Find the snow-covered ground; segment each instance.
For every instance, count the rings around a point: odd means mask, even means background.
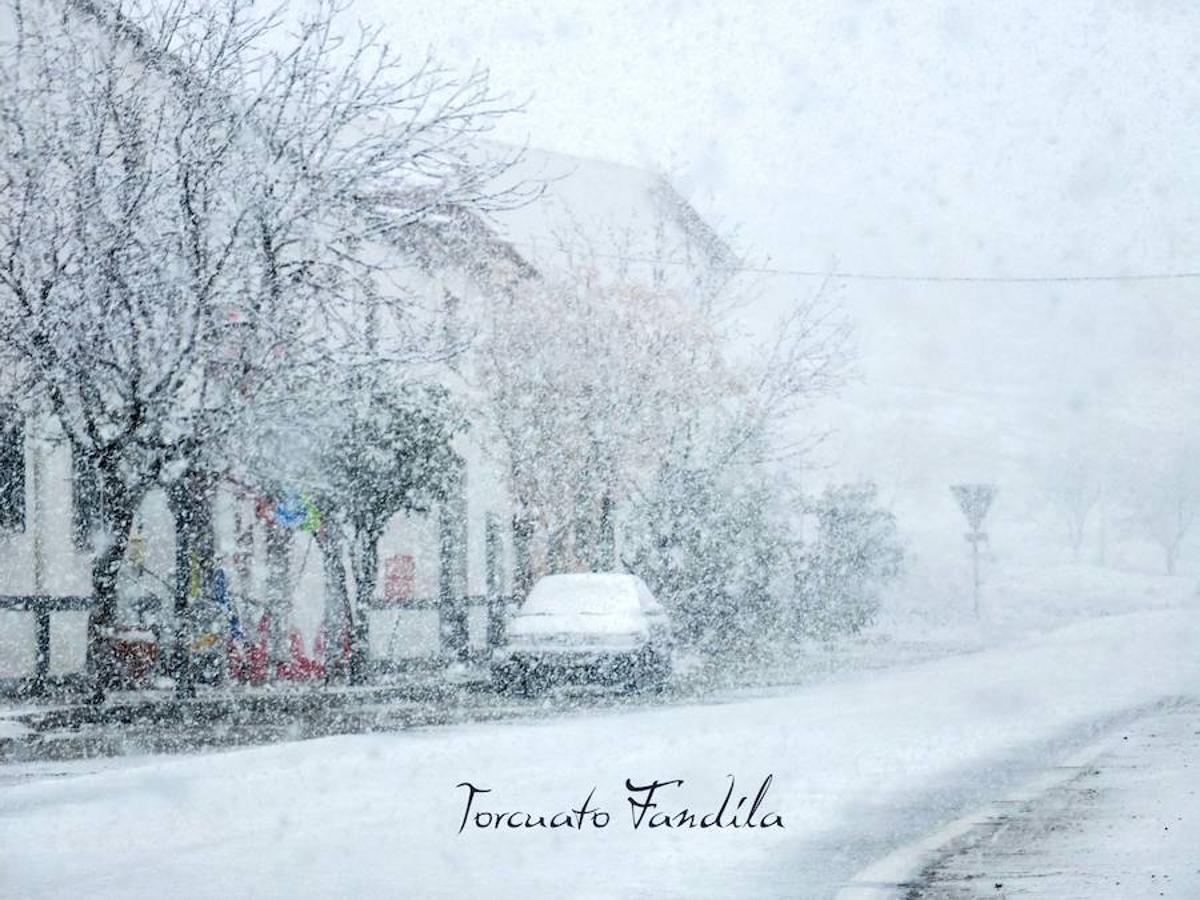
[[[887,589],[885,604],[874,632],[885,639],[934,645],[981,648],[1083,619],[1170,608],[1200,609],[1200,587],[1194,574],[1171,576],[1143,570],[1063,562],[1020,562],[1033,556],[1025,548],[1008,556],[986,559],[978,616],[975,612],[970,583],[970,567],[966,553],[946,552],[945,547],[940,555],[916,554],[907,563],[903,578]]]
[[[1007,646],[840,678],[783,695],[514,723],[434,728],[399,734],[332,738],[222,754],[113,765],[74,777],[48,777],[84,768],[47,767],[0,791],[0,887],[17,896],[67,896],[87,884],[90,896],[493,896],[829,896],[872,859],[954,818],[1044,768],[1115,721],[1169,697],[1200,694],[1200,613],[1160,610],[1103,617],[1028,637]],[[634,829],[625,783],[684,779],[684,786],[659,791],[663,811],[716,812],[732,774],[751,801],[765,776],[774,776],[759,812],[780,814],[784,828]],[[552,813],[578,808],[594,787],[593,805],[611,814],[607,827],[487,829],[462,824],[467,790],[462,781],[492,791],[476,797],[474,810]]]

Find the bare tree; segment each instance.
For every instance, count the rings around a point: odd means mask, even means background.
[[[1088,523],[1101,501],[1103,494],[1103,484],[1098,462],[1079,445],[1071,445],[1047,465],[1042,473],[1042,491],[1061,523],[1075,563],[1080,560]]]
[[[173,505],[177,517],[202,516],[220,474],[232,464],[231,442],[253,433],[245,424],[269,410],[282,372],[327,364],[361,339],[364,302],[391,318],[366,318],[395,342],[375,344],[376,355],[402,364],[419,336],[412,295],[402,289],[388,256],[415,252],[408,238],[417,224],[447,207],[488,209],[506,196],[489,186],[508,161],[475,157],[467,143],[510,107],[490,96],[485,71],[457,78],[428,61],[409,71],[371,29],[346,42],[337,32],[345,2],[315,2],[290,32],[279,15],[256,18],[247,2],[25,3],[8,0],[4,13],[13,25],[0,69],[0,349],[18,395],[46,397],[80,463],[95,473],[103,500],[91,572],[96,604],[89,626],[89,659],[102,687],[112,676],[105,640],[116,620],[116,580],[137,506],[156,484],[186,484]]]
[[[607,280],[596,269],[579,269],[556,278],[526,284],[515,296],[495,300],[490,328],[482,344],[482,381],[489,391],[487,405],[510,453],[512,489],[520,514],[530,519],[517,530],[534,528],[548,541],[549,566],[559,568],[573,562],[595,567],[612,558],[612,515],[642,471],[656,467],[681,409],[692,410],[703,403],[704,384],[720,369],[716,351],[703,330],[703,324],[674,293]],[[703,346],[709,352],[706,367],[688,365]]]
[[[104,639],[115,624],[117,576],[137,506],[170,467],[186,463],[204,442],[221,437],[210,430],[238,398],[214,364],[213,349],[223,342],[228,305],[242,295],[238,257],[241,215],[225,201],[234,194],[228,117],[203,92],[186,100],[164,86],[161,74],[112,36],[110,19],[13,0],[6,11],[15,23],[15,37],[0,74],[0,113],[5,123],[0,169],[0,287],[6,301],[0,305],[0,346],[18,380],[18,392],[46,397],[80,464],[96,481],[101,499],[91,572],[96,603],[89,624],[89,657],[102,685],[112,673]],[[224,78],[223,58],[214,52],[212,78]]]
[[[607,240],[587,237],[583,228],[559,238],[560,265],[492,304],[483,342],[482,384],[487,388],[487,407],[508,450],[512,490],[518,508],[513,528],[519,545],[544,540],[548,567],[612,568],[616,564],[614,522],[622,509],[643,501],[644,490],[665,468],[718,469],[738,464],[761,465],[796,450],[780,439],[807,401],[839,384],[846,366],[848,324],[823,290],[789,308],[766,346],[749,353],[732,351],[749,298],[741,294],[736,257],[710,234],[699,248],[688,231],[679,239],[664,222],[650,235],[651,245],[628,229],[610,228]]]
[[[1158,447],[1137,459],[1137,468],[1131,475],[1131,487],[1128,501],[1134,522],[1143,534],[1162,550],[1165,571],[1169,575],[1175,575],[1183,543],[1200,513],[1200,455],[1193,444],[1173,448]]]

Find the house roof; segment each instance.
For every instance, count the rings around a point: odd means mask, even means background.
[[[497,234],[536,267],[560,262],[566,250],[582,241],[591,243],[595,256],[615,255],[638,261],[660,258],[677,258],[686,248],[688,263],[711,268],[733,268],[737,262],[735,254],[664,175],[653,170],[590,158],[574,156],[528,147],[506,177],[518,183],[542,183],[544,187],[537,202],[500,212],[493,217]]]
[[[534,278],[566,262],[573,255],[628,268],[653,268],[657,263],[684,264],[699,272],[735,269],[739,261],[730,247],[663,175],[648,169],[528,147],[519,149],[499,144],[485,144],[476,152],[488,158],[516,158],[516,162],[499,177],[494,189],[501,194],[510,189],[515,201],[483,213],[461,206],[441,205],[404,230],[398,242],[432,268],[458,266],[487,288],[504,287],[516,280]],[[393,200],[397,213],[404,215],[416,205],[410,192]],[[384,210],[393,201],[386,197],[381,199]]]

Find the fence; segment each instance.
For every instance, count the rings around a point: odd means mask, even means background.
[[[88,613],[92,604],[92,598],[84,596],[0,596],[0,611],[12,613],[30,613],[34,618],[34,665],[32,673],[24,677],[0,679],[0,693],[40,696],[52,685],[65,685],[82,678],[82,673],[69,673],[55,677],[51,676],[52,662],[51,619],[54,614],[67,612]]]
[[[507,596],[470,595],[446,602],[431,597],[392,602],[377,598],[367,611],[370,670],[376,673],[402,672],[413,668],[432,668],[450,662],[485,662],[489,651],[503,642],[504,624],[515,601]],[[84,596],[0,596],[0,612],[33,616],[33,670],[11,677],[0,677],[0,696],[40,697],[49,689],[82,688],[86,678],[81,665],[86,634],[86,615],[66,631],[75,652],[69,654],[79,662],[78,669],[53,674],[51,617],[64,613],[86,614],[92,607],[93,598]],[[156,596],[145,596],[132,603],[139,623],[162,609],[164,603]],[[159,628],[153,629],[159,637],[165,632]],[[0,647],[0,654],[15,649]],[[406,639],[397,640],[402,632]]]
[[[468,595],[445,602],[435,598],[418,598],[399,601],[387,601],[376,598],[368,611],[372,670],[384,672],[449,661],[482,662],[491,650],[503,642],[505,624],[516,601],[510,596]],[[405,640],[398,640],[401,633],[405,634]]]

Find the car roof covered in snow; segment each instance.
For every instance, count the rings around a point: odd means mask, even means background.
[[[581,573],[545,576],[538,581],[520,611],[520,615],[608,615],[637,614],[644,610],[655,610],[659,607],[646,585],[637,576],[617,573]]]

